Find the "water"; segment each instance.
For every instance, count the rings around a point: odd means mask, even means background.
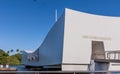
[[[22,65],[16,65],[18,66],[12,65],[10,65],[10,68],[16,68],[18,72],[19,71],[26,71],[28,70],[24,68],[26,67]]]

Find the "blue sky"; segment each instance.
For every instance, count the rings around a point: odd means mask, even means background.
[[[39,47],[43,40],[46,35],[55,22],[55,9],[59,10],[58,11],[58,17],[63,13],[64,9],[65,8],[69,8],[80,11],[95,14],[109,16],[115,16],[119,17],[120,15],[120,0],[82,0],[0,0],[0,48],[5,50],[6,51],[12,49],[31,50],[36,49]]]

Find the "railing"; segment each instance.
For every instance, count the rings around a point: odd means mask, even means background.
[[[114,60],[120,60],[120,51],[107,51],[105,52],[106,56],[105,58],[107,59]]]
[[[96,52],[95,55],[95,59],[98,60],[106,61],[111,62],[120,62],[120,51],[106,51],[104,52]]]

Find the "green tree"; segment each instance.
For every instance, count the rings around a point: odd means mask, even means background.
[[[19,65],[20,63],[20,62],[17,57],[13,56],[10,57],[10,62],[8,62],[12,65]]]
[[[21,51],[18,49],[16,49],[16,52],[19,53]]]
[[[7,51],[8,55],[10,52],[11,51]]]
[[[10,52],[13,52],[13,49],[11,49]]]
[[[17,50],[16,49],[16,53],[17,51],[20,53],[18,53],[12,55],[8,55],[13,52],[14,52],[13,49],[9,50],[10,51],[4,52],[1,48],[0,50],[0,64],[14,65],[20,65],[21,64],[21,60],[22,56],[20,52],[21,52],[19,49],[19,51]]]
[[[17,54],[15,54],[10,57],[15,57],[21,62],[22,55],[19,53]]]
[[[5,57],[10,56],[6,53],[3,53],[4,58]]]

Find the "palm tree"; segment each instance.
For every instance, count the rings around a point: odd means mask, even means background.
[[[11,49],[10,52],[13,52],[13,49]]]
[[[21,50],[17,49],[16,48],[16,52],[19,52]]]
[[[11,51],[7,51],[8,55],[10,52]]]

